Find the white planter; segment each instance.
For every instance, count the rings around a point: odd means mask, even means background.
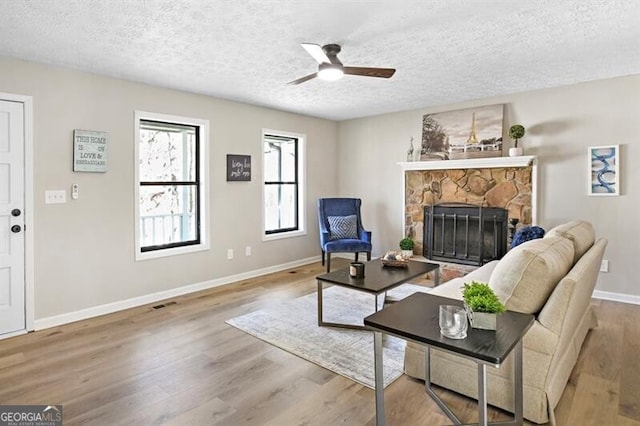
[[[520,147],[513,147],[509,149],[509,156],[512,157],[522,156],[523,154],[523,149]]]
[[[402,256],[405,258],[409,258],[413,256],[413,250],[401,250]]]

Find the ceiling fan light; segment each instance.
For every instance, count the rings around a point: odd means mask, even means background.
[[[328,81],[335,81],[340,79],[344,74],[343,69],[339,65],[333,64],[321,64],[320,68],[317,75],[321,80]]]

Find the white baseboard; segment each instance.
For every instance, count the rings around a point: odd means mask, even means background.
[[[631,304],[640,305],[640,296],[621,293],[607,292],[606,291],[594,290],[593,294],[593,298],[613,301]]]
[[[238,274],[167,290],[120,301],[92,307],[76,311],[34,320],[34,330],[40,330],[107,314],[152,303],[163,300],[244,280],[284,270],[309,264],[320,260],[320,256],[308,258]]]
[[[236,282],[300,266],[319,261],[321,256],[317,256],[308,258],[238,274],[158,292],[146,295],[71,312],[34,320],[34,330],[40,330],[107,314],[152,303],[171,298]],[[595,290],[593,294],[594,298],[632,304],[640,305],[640,296]],[[23,334],[24,330],[16,334]],[[9,337],[8,334],[2,337]]]
[[[5,339],[12,337],[18,336],[24,334],[28,333],[27,332],[26,330],[19,330],[19,331],[8,333],[7,333],[0,335],[0,340]]]

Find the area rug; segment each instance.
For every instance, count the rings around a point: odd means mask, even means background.
[[[342,329],[331,327],[317,327],[317,293],[314,293],[288,301],[245,315],[228,320],[227,323],[262,340],[368,387],[374,389],[374,369],[373,336],[372,331]],[[374,296],[366,293],[335,286],[323,290],[324,321],[363,325],[362,319],[374,312]],[[387,386],[403,374],[405,340],[386,335],[383,342],[384,387]],[[405,284],[389,292],[389,296],[395,299],[401,299],[418,291],[428,292],[431,288],[410,284]],[[381,303],[384,297],[379,297]]]

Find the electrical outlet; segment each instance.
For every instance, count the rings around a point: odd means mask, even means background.
[[[252,254],[252,247],[250,246],[246,246],[245,251],[245,255],[247,256],[251,256]]]
[[[607,260],[602,260],[600,268],[600,272],[609,272],[609,261]]]
[[[46,190],[45,193],[45,204],[49,204],[66,203],[66,191],[64,190]]]
[[[228,260],[232,260],[234,257],[234,253],[233,249],[228,249],[227,252],[227,258]]]

